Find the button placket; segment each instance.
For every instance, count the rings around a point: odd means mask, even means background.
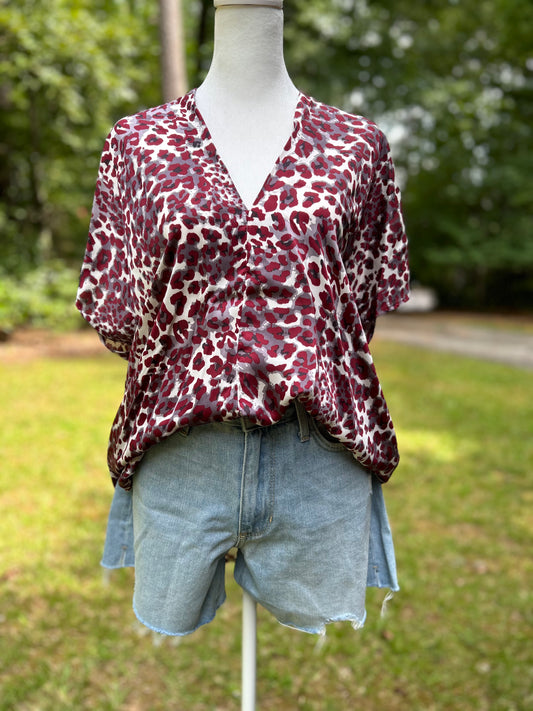
[[[240,406],[243,395],[241,383],[242,377],[244,373],[244,368],[242,364],[242,359],[241,334],[246,325],[243,320],[243,313],[246,296],[246,284],[250,258],[248,251],[247,241],[250,215],[248,210],[235,209],[242,218],[239,222],[235,233],[237,238],[238,250],[238,256],[235,262],[236,280],[233,290],[234,298],[239,302],[236,304],[235,323],[236,345],[236,363],[235,363],[237,375],[236,381],[238,402]]]

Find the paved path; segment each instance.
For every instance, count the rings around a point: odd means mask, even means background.
[[[440,351],[459,354],[475,358],[504,363],[520,368],[533,369],[533,319],[521,318],[490,317],[435,313],[422,315],[394,313],[380,317],[376,330],[376,338],[393,341]]]

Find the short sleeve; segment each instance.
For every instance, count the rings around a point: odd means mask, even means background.
[[[127,232],[125,224],[123,205],[124,196],[121,187],[121,178],[123,171],[120,144],[119,124],[117,124],[106,139],[100,162],[86,250],[82,266],[76,306],[84,318],[98,333],[107,348],[127,359],[135,328],[134,292],[128,254]]]
[[[371,339],[374,332],[377,316],[396,309],[409,298],[409,274],[407,240],[401,208],[400,190],[395,181],[395,174],[388,141],[378,128],[377,160],[374,164],[368,190],[359,209],[360,218],[350,237],[346,266],[367,340]]]

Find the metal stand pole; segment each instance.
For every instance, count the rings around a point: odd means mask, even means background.
[[[242,700],[241,711],[255,711],[256,705],[256,650],[257,628],[257,607],[256,603],[250,595],[245,591],[243,591],[242,636]]]

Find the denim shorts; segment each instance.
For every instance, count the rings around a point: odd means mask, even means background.
[[[151,629],[169,635],[186,635],[212,620],[225,598],[225,554],[236,548],[234,575],[241,587],[285,625],[312,633],[323,633],[326,623],[345,620],[360,628],[365,621],[365,596],[367,584],[398,590],[393,544],[379,482],[359,465],[343,445],[331,439],[297,403],[291,406],[279,423],[265,427],[243,418],[223,423],[206,424],[179,431],[151,448],[144,456],[134,476],[132,493],[117,487],[111,509],[102,565],[109,568],[135,565],[134,611],[141,622]]]

